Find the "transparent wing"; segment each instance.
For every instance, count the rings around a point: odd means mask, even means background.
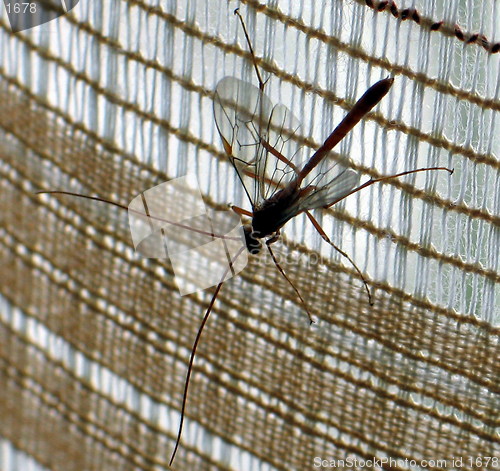
[[[310,176],[300,190],[302,195],[297,202],[294,208],[298,213],[306,210],[322,208],[326,207],[344,198],[352,190],[359,185],[360,177],[359,173],[345,166],[345,162],[334,161],[327,156],[320,165],[315,174]]]
[[[254,206],[268,198],[296,175],[296,168],[292,161],[300,161],[300,146],[295,138],[299,128],[299,122],[284,105],[273,106],[269,98],[256,86],[232,77],[226,77],[217,84],[214,99],[214,115],[217,127],[225,149],[240,178],[251,201]]]
[[[269,121],[268,126],[264,131],[264,137],[271,149],[265,157],[258,162],[258,174],[266,180],[272,180],[275,186],[269,186],[266,193],[262,195],[267,200],[271,195],[271,191],[274,192],[277,186],[281,188],[299,174],[302,152],[302,148],[298,140],[300,133],[300,123],[287,107],[283,105],[276,105],[273,109]]]

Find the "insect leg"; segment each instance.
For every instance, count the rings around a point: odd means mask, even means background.
[[[225,278],[232,266],[234,262],[245,249],[245,247],[241,247],[232,260],[230,260],[228,268],[225,271],[219,283],[216,288],[199,328],[192,348],[186,377],[181,410],[181,417],[175,445],[169,464],[171,466],[176,455],[180,443],[183,427],[188,391],[192,371],[197,348],[204,328],[207,322],[218,294],[224,282]]]
[[[283,269],[280,265],[276,258],[274,253],[271,248],[270,245],[277,240],[277,236],[274,237],[266,241],[266,245],[275,265],[281,274],[292,287],[296,293],[300,300],[308,316],[311,325],[315,322],[312,317],[306,302],[301,295],[299,291],[285,273]]]
[[[449,169],[445,167],[432,167],[428,168],[422,168],[404,172],[375,179],[371,179],[353,190],[339,199],[332,202],[323,207],[327,208],[333,205],[354,193],[355,193],[375,183],[385,181],[403,176],[410,174],[426,171],[443,170],[447,171],[452,175],[455,169]]]
[[[55,194],[73,196],[86,199],[105,203],[125,210],[133,214],[140,216],[147,216],[149,219],[170,224],[177,227],[194,232],[216,238],[232,240],[239,240],[239,238],[225,235],[221,235],[211,232],[201,230],[179,223],[167,220],[167,219],[158,217],[141,211],[134,210],[126,206],[111,200],[104,199],[99,197],[92,196],[61,190],[44,190],[42,191],[36,191],[35,194]]]
[[[367,282],[364,276],[360,270],[348,254],[335,245],[329,238],[323,230],[321,226],[309,211],[305,211],[307,216],[317,231],[325,241],[329,244],[350,262],[355,269],[358,273],[361,279],[364,284],[368,297],[369,303],[372,307],[374,305],[369,287]]]
[[[231,205],[230,208],[237,214],[241,216],[246,216],[252,219],[253,213],[249,211],[234,205]]]

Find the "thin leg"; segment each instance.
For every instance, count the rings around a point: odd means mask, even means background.
[[[410,174],[426,171],[443,170],[447,171],[452,175],[455,169],[449,169],[445,167],[431,167],[429,168],[422,168],[404,172],[376,179],[371,179],[360,186],[354,189],[346,195],[341,198],[330,203],[323,208],[327,208],[333,205],[354,193],[355,193],[375,183],[385,181],[403,176]]]
[[[230,262],[219,283],[216,288],[209,305],[198,330],[192,349],[189,362],[185,383],[181,411],[181,418],[174,450],[170,459],[169,466],[171,466],[177,452],[180,443],[183,427],[189,385],[193,367],[196,351],[204,328],[207,322],[218,294],[224,282],[224,279],[231,268],[234,262],[246,247],[242,247]]]
[[[254,217],[253,216],[253,213],[249,211],[234,205],[230,205],[231,209],[237,214],[241,216],[246,216],[250,218]]]
[[[270,246],[270,245],[277,240],[277,236],[267,240],[266,245],[271,256],[277,268],[281,274],[292,287],[295,291],[299,298],[307,314],[311,325],[315,322],[312,317],[305,301],[298,290],[286,274],[278,262]]]
[[[167,219],[152,215],[147,212],[143,212],[135,210],[114,201],[92,196],[61,190],[49,190],[45,191],[38,191],[34,194],[56,194],[72,196],[81,198],[105,203],[125,210],[133,214],[144,217],[145,216],[152,220],[167,223],[180,228],[215,238],[231,240],[239,240],[239,237],[234,237],[201,230],[179,223],[167,220]]]
[[[306,211],[306,214],[309,219],[322,238],[336,250],[349,261],[358,273],[361,278],[366,290],[368,297],[369,303],[372,307],[374,305],[369,287],[367,282],[364,276],[357,266],[347,253],[344,252],[331,241],[315,218],[312,215],[309,211]]]

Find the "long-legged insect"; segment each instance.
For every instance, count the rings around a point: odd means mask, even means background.
[[[244,21],[237,8],[234,13],[239,17],[250,52],[259,85],[258,87],[233,77],[225,77],[217,84],[214,99],[214,118],[225,150],[251,204],[251,212],[233,205],[232,209],[239,214],[251,218],[251,223],[244,226],[246,247],[251,254],[257,254],[262,248],[262,240],[280,273],[293,288],[305,309],[311,323],[313,319],[304,299],[281,267],[271,247],[279,238],[280,230],[287,222],[298,214],[305,213],[321,237],[352,264],[364,284],[369,303],[373,304],[369,287],[365,277],[350,257],[330,240],[310,211],[314,209],[324,209],[373,184],[424,171],[444,170],[452,174],[453,170],[443,167],[421,168],[370,180],[360,185],[360,174],[331,159],[328,154],[347,134],[389,91],[393,83],[393,78],[383,79],[371,86],[356,103],[316,152],[304,162],[299,162],[301,149],[297,139],[298,123],[289,110],[282,105],[273,106],[270,100],[264,93],[265,83],[260,74],[255,56]],[[168,465],[172,465],[181,441],[189,387],[195,357],[202,333],[227,274],[245,246],[233,257],[213,294],[197,332],[191,352],[184,387],[180,421],[175,446]],[[64,191],[42,191],[38,193],[66,194],[109,203],[124,209],[129,208],[118,203],[100,198]],[[209,236],[224,237],[206,231]],[[190,228],[176,223],[185,230]]]
[[[445,167],[421,168],[370,180],[359,185],[360,175],[356,172],[330,160],[327,155],[367,113],[388,93],[395,79],[387,78],[379,81],[369,88],[315,153],[303,164],[295,164],[292,160],[298,161],[300,150],[295,139],[299,125],[288,109],[281,105],[273,106],[270,100],[264,93],[265,82],[261,77],[248,33],[242,17],[237,8],[234,13],[238,16],[248,45],[259,85],[258,87],[232,77],[223,78],[216,86],[214,101],[214,118],[226,153],[237,174],[252,207],[251,212],[233,205],[234,210],[241,215],[251,218],[251,223],[244,226],[245,237],[248,251],[253,255],[262,249],[262,238],[278,270],[296,292],[307,313],[311,324],[313,319],[303,298],[279,264],[270,245],[278,240],[281,228],[291,219],[304,212],[322,238],[333,247],[352,264],[358,273],[367,291],[369,303],[373,305],[371,294],[366,279],[350,257],[333,243],[310,212],[314,209],[328,208],[350,195],[376,183],[419,172],[438,170],[453,171]],[[196,351],[200,338],[223,282],[222,280],[217,286],[206,311],[193,345],[186,377],[180,423],[175,447],[170,460],[172,464],[180,443],[190,379]]]

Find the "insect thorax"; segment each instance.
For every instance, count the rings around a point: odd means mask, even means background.
[[[254,208],[252,220],[252,227],[256,237],[263,238],[275,234],[289,220],[294,217],[297,213],[293,207],[299,196],[299,192],[296,189],[296,185],[290,184],[275,194],[270,198],[266,200],[260,205]]]

